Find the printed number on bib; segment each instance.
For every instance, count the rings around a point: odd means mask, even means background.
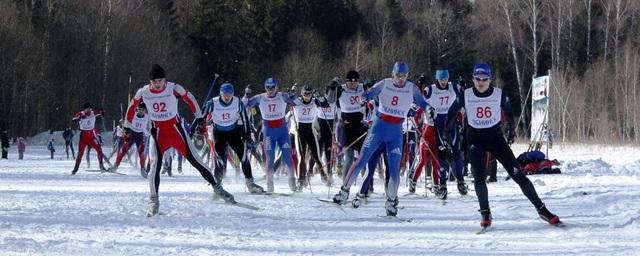
[[[309,115],[311,108],[303,108],[302,111],[302,115]]]
[[[357,104],[360,100],[359,101],[359,96],[351,96],[350,99],[350,103],[353,104]]]
[[[441,101],[441,105],[448,105],[449,96],[442,96],[444,97],[439,97],[440,101]]]
[[[153,106],[154,112],[164,112],[168,111],[166,109],[166,104],[163,102],[159,102],[161,103],[153,103]]]
[[[391,105],[395,106],[399,104],[398,103],[399,97],[397,96],[393,96],[391,101]]]
[[[269,112],[275,112],[276,104],[269,104],[268,107]]]
[[[489,118],[492,116],[491,107],[487,106],[488,107],[477,107],[476,112],[476,117],[479,118]]]
[[[230,117],[230,113],[223,113],[222,116],[222,120],[228,120],[232,117]]]

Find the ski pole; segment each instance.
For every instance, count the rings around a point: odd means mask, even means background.
[[[209,98],[212,92],[213,88],[215,85],[218,78],[219,78],[219,74],[215,73],[214,76],[214,78],[212,82],[206,95],[206,97],[203,101],[203,109],[204,107],[205,103]]]

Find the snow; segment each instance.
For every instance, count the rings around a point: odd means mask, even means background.
[[[146,218],[149,183],[137,175],[137,170],[124,162],[120,170],[129,175],[125,176],[80,171],[76,176],[68,176],[74,161],[63,158],[64,150],[58,147],[55,160],[49,159],[45,146],[28,146],[24,161],[18,160],[13,146],[7,160],[0,160],[0,255],[326,255],[470,255],[522,254],[545,255],[638,255],[640,236],[640,148],[631,146],[566,144],[556,146],[548,153],[561,161],[563,174],[529,176],[546,205],[569,225],[565,228],[556,228],[544,223],[513,181],[504,181],[505,171],[499,171],[499,183],[489,184],[494,229],[486,234],[476,235],[479,225],[478,205],[474,193],[463,197],[452,190],[445,206],[429,192],[427,199],[421,196],[400,197],[399,217],[412,218],[412,222],[397,222],[377,217],[384,214],[382,187],[376,179],[376,192],[368,203],[357,209],[345,206],[345,213],[314,198],[327,198],[327,191],[317,175],[312,181],[313,194],[308,190],[291,197],[250,196],[246,191],[243,178],[235,176],[231,169],[223,184],[239,201],[265,208],[260,212],[214,202],[210,199],[212,191],[195,169],[186,164],[184,174],[172,177],[162,176],[160,190],[160,216]],[[276,180],[276,192],[288,192],[286,176]],[[264,187],[260,168],[255,167],[253,173]],[[517,154],[526,149],[526,145],[515,145],[514,150]],[[403,181],[398,194],[403,195],[408,191]],[[91,164],[95,169],[96,159],[93,154]],[[335,194],[338,189],[335,185],[329,193]],[[80,170],[87,168],[84,160]]]

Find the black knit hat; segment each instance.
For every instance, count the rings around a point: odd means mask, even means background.
[[[82,105],[82,109],[92,108],[92,104],[90,102],[86,102]]]
[[[147,105],[143,102],[140,102],[137,107],[139,109],[147,109],[146,106]]]
[[[348,71],[346,75],[346,80],[349,81],[355,82],[359,80],[360,78],[359,73],[357,71],[353,70],[349,71]]]
[[[149,74],[151,80],[162,78],[166,78],[166,74],[164,69],[159,65],[157,64],[153,64]]]

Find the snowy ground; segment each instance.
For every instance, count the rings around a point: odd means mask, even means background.
[[[399,223],[376,217],[384,213],[381,186],[377,183],[376,192],[368,204],[356,210],[345,206],[346,214],[336,208],[317,201],[315,197],[327,198],[327,191],[316,176],[313,182],[313,193],[307,190],[292,197],[273,197],[249,195],[240,179],[236,180],[233,174],[225,180],[225,186],[239,201],[263,207],[264,211],[253,211],[210,201],[211,189],[191,166],[186,167],[183,175],[162,178],[160,194],[162,216],[146,218],[148,183],[124,162],[121,170],[130,175],[124,176],[80,171],[74,178],[68,175],[73,165],[72,160],[60,159],[62,153],[60,149],[55,160],[48,159],[45,147],[29,146],[25,160],[18,161],[14,146],[8,160],[0,160],[0,255],[270,255],[274,254],[311,255],[467,255],[471,254],[600,255],[636,255],[640,249],[640,147],[565,145],[551,149],[551,158],[561,159],[563,175],[529,176],[548,207],[571,226],[564,228],[551,227],[538,219],[535,211],[512,181],[504,181],[505,172],[501,170],[499,183],[489,185],[495,230],[482,235],[475,234],[479,227],[478,205],[473,194],[462,198],[457,192],[450,192],[448,202],[445,206],[430,193],[427,198],[414,196],[401,198],[399,217],[415,219],[409,223]],[[288,192],[287,179],[276,180],[276,192]],[[408,190],[402,183],[399,194],[403,195]],[[525,146],[517,145],[514,151],[521,152]],[[255,169],[254,174],[260,178],[260,169]],[[330,193],[338,192],[335,186]]]

